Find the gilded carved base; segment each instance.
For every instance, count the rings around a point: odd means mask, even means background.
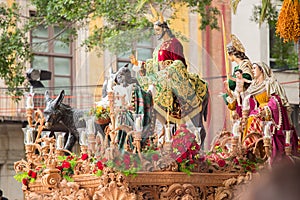
[[[229,173],[194,173],[190,175],[180,172],[139,172],[136,177],[130,176],[127,177],[120,173],[115,171],[110,168],[105,168],[101,177],[85,174],[73,176],[74,182],[67,182],[64,178],[55,188],[44,185],[41,180],[37,180],[33,183],[30,183],[27,188],[23,188],[26,200],[70,199],[87,200],[95,200],[99,199],[112,200],[142,200],[146,199],[151,200],[198,200],[207,199],[212,200],[239,199],[241,191],[239,186],[248,184],[251,180],[251,175],[241,175]]]

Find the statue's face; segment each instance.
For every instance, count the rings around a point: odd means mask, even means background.
[[[228,54],[228,58],[230,62],[234,62],[234,55],[232,54]]]
[[[263,76],[263,73],[260,67],[256,64],[255,64],[251,67],[254,67],[252,69],[253,75],[255,79],[260,78],[258,77]]]
[[[154,25],[154,30],[155,34],[159,41],[163,36],[164,34],[163,28],[157,25]]]
[[[122,85],[126,86],[128,85],[128,81],[129,81],[131,77],[131,73],[129,69],[128,68],[124,68],[124,67],[120,69],[116,76],[116,80],[118,84],[122,84]]]

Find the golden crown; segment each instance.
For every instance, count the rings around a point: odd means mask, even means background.
[[[153,15],[149,14],[144,14],[145,16],[148,20],[149,21],[153,23],[157,22],[158,21],[162,23],[164,22],[164,18],[161,12],[157,12],[155,8],[151,5],[153,4],[150,4],[150,7],[152,14]]]

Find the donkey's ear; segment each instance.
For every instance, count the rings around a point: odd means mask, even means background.
[[[123,67],[128,68],[129,63],[128,63],[123,66]]]
[[[61,104],[64,98],[65,94],[64,90],[63,89],[60,93],[60,95],[56,97],[56,98],[53,102],[55,110],[60,104]]]
[[[50,91],[46,90],[44,95],[45,101],[46,102],[48,102],[52,100],[50,97],[49,92]]]

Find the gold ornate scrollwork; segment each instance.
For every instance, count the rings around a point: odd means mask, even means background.
[[[200,199],[199,194],[194,186],[190,184],[182,184],[184,185],[178,184],[174,184],[170,186],[167,191],[161,193],[161,199],[166,200],[175,200],[179,199],[186,200],[193,200]]]
[[[49,173],[51,174],[47,174],[43,176],[41,181],[43,185],[48,187],[51,188],[56,187],[60,181],[61,180],[61,176],[57,173]]]

